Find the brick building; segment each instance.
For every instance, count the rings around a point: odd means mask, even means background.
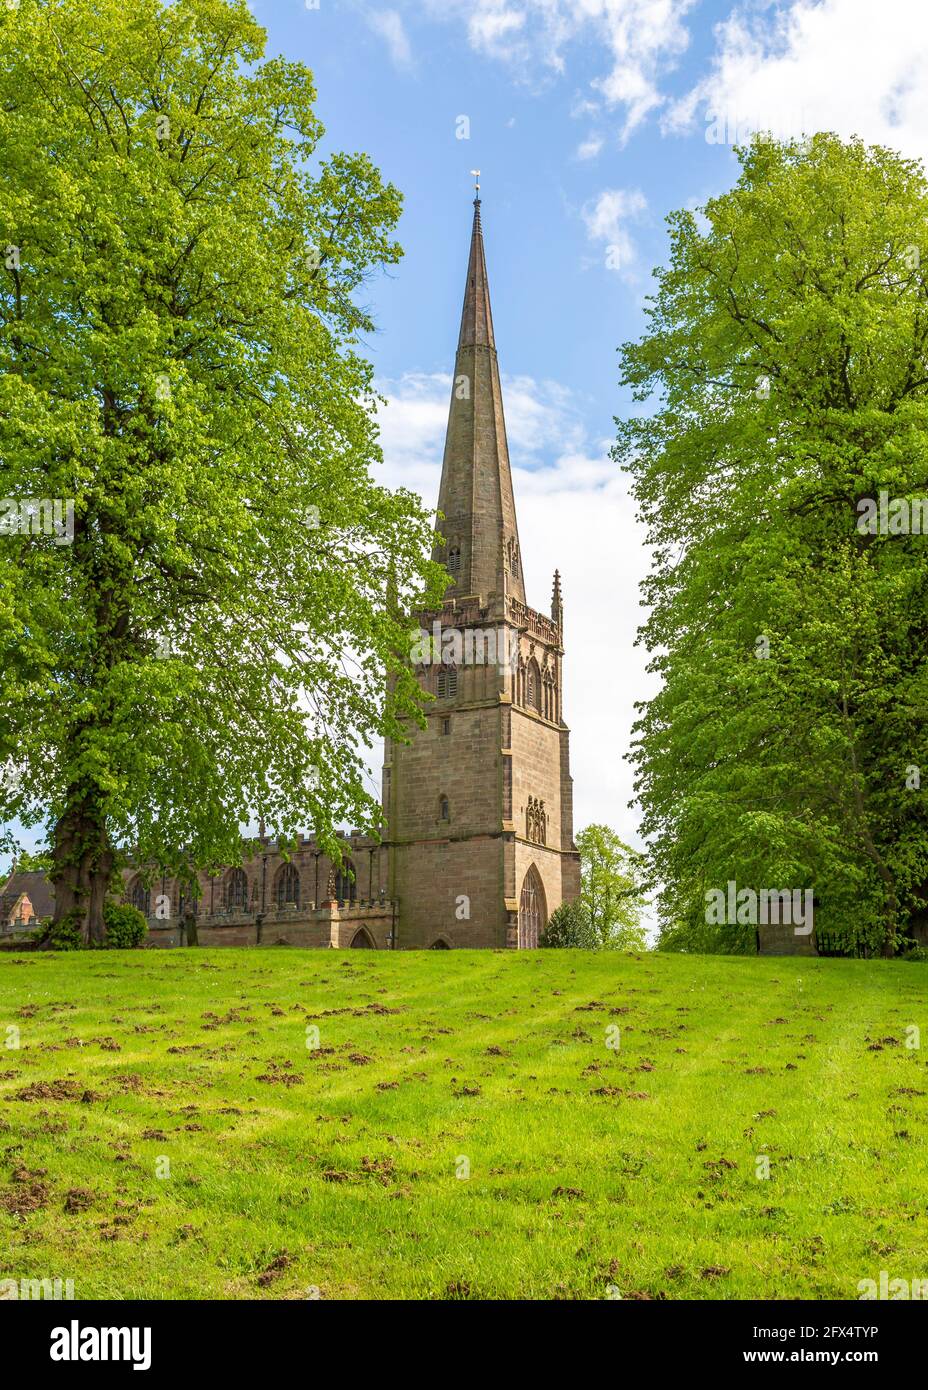
[[[35,930],[41,921],[52,916],[54,903],[50,885],[44,873],[39,871],[19,871],[14,864],[9,877],[0,887],[0,936]]]

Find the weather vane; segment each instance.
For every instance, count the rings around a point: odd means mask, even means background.
[[[480,169],[473,169],[469,172],[475,177],[475,192],[478,199],[479,199],[480,187]]]

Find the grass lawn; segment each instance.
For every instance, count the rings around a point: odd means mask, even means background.
[[[856,1298],[861,1278],[928,1278],[928,973],[923,965],[883,962],[530,952],[383,953],[268,948],[0,956],[0,1182],[0,1278],[71,1278],[77,1299],[422,1298]],[[921,1028],[923,1048],[905,1045],[909,1026]]]

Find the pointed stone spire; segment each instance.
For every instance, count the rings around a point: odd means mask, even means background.
[[[552,620],[560,627],[563,622],[563,606],[559,571],[556,569],[554,573],[551,612]]]
[[[481,220],[480,196],[474,200],[473,226],[444,455],[438,506],[445,519],[438,522],[437,529],[445,538],[447,546],[436,547],[435,554],[453,576],[447,597],[479,596],[483,605],[491,604],[503,616],[505,594],[525,603],[522,567],[491,308]]]
[[[480,212],[481,203],[479,198],[474,200],[474,219],[465,293],[459,337],[458,348],[479,346],[495,348],[495,343]]]

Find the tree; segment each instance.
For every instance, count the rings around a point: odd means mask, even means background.
[[[578,949],[595,950],[599,944],[598,940],[592,929],[588,916],[580,902],[575,901],[561,903],[551,915],[539,940],[539,946],[558,949]]]
[[[428,560],[431,524],[417,497],[377,486],[368,469],[379,460],[371,367],[356,345],[374,326],[355,294],[367,276],[401,255],[392,238],[401,200],[363,154],[317,156],[323,130],[314,113],[313,77],[303,65],[263,57],[265,37],[243,0],[138,0],[22,0],[17,10],[0,8],[0,290],[0,493],[10,499],[0,533],[0,763],[12,758],[21,774],[18,787],[0,786],[0,815],[49,824],[58,921],[77,921],[86,940],[102,936],[105,894],[125,853],[178,874],[239,859],[241,827],[258,814],[284,838],[312,825],[325,850],[334,850],[334,827],[344,822],[375,824],[380,808],[364,787],[363,747],[375,736],[402,736],[401,717],[420,716],[402,612],[439,600],[442,571]]]
[[[623,379],[641,400],[657,397],[654,413],[620,423],[616,456],[629,469],[655,557],[643,594],[652,612],[642,631],[663,687],[640,711],[634,757],[654,880],[660,882],[665,941],[700,939],[707,891],[727,886],[814,891],[816,929],[891,954],[928,896],[928,797],[920,787],[928,756],[928,554],[924,534],[869,524],[881,492],[908,505],[928,493],[928,283],[924,270],[928,191],[920,164],[822,133],[804,144],[759,138],[739,153],[742,172],[733,190],[707,203],[702,223],[689,211],[670,216],[671,264],[658,272],[646,335],[623,348]]]
[[[20,851],[15,862],[15,871],[20,872],[39,872],[49,874],[52,865],[50,854],[44,850],[34,852]]]
[[[643,879],[643,857],[623,842],[615,832],[605,825],[591,824],[575,837],[581,860],[581,907],[596,943],[604,948],[637,950],[647,948],[646,930],[642,922],[645,894]]]

